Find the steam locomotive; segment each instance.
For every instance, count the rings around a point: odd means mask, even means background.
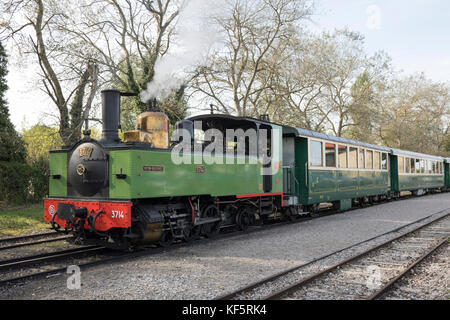
[[[450,159],[383,147],[272,123],[265,117],[258,119],[217,114],[201,115],[177,122],[175,132],[188,132],[190,138],[180,137],[169,140],[169,118],[157,109],[143,113],[137,118],[136,130],[124,132],[123,142],[119,137],[121,97],[129,95],[115,90],[102,91],[102,115],[103,125],[102,138],[98,141],[91,138],[89,130],[84,132],[84,138],[74,145],[50,152],[50,196],[44,200],[44,219],[57,231],[69,232],[74,235],[73,242],[81,244],[97,244],[126,251],[150,243],[166,246],[177,240],[190,241],[201,236],[212,237],[223,228],[231,227],[246,230],[249,226],[275,219],[292,219],[318,211],[321,203],[330,203],[338,210],[346,210],[356,205],[399,197],[401,191],[412,191],[416,196],[429,192],[443,192],[450,186],[449,167]],[[241,154],[236,151],[237,140],[219,142],[226,148],[224,152],[202,154],[209,144],[204,135],[210,128],[224,134],[230,129],[256,133],[256,143],[244,137]],[[193,146],[174,153],[175,147],[188,142]],[[174,162],[174,154],[186,160],[182,163]],[[259,133],[267,132],[267,139],[261,139]],[[202,124],[195,131],[195,123]]]

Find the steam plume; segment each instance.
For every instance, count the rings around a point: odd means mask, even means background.
[[[176,35],[173,40],[174,46],[173,51],[158,59],[155,65],[155,74],[153,80],[147,84],[147,89],[141,93],[141,99],[145,102],[151,99],[155,98],[161,101],[168,97],[174,90],[178,89],[185,83],[188,73],[194,66],[203,64],[206,60],[208,54],[211,49],[219,40],[218,33],[215,26],[211,21],[211,17],[218,14],[223,3],[223,0],[219,1],[203,0],[187,0],[180,12],[176,29]]]

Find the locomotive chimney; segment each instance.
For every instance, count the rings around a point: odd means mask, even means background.
[[[116,90],[105,90],[101,92],[102,98],[102,117],[103,125],[102,140],[106,142],[112,143],[120,141],[118,134],[119,125],[120,109],[120,102],[121,92]]]
[[[147,108],[149,112],[160,112],[159,105],[158,107],[158,102],[156,98],[154,98],[147,101]]]

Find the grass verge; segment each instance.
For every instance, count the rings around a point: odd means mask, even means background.
[[[49,225],[43,221],[43,204],[37,204],[29,207],[23,208],[8,208],[0,210],[0,237],[13,236],[17,236],[23,234],[41,232],[45,231],[49,229]]]

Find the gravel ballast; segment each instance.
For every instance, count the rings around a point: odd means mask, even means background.
[[[330,216],[322,217],[296,224],[286,225],[249,234],[241,234],[233,237],[204,242],[199,242],[191,246],[182,247],[162,253],[125,262],[91,268],[81,273],[82,288],[78,290],[68,290],[66,282],[69,275],[62,275],[0,289],[0,299],[211,299],[282,271],[397,228],[440,211],[450,208],[450,193],[415,198],[387,203]]]

